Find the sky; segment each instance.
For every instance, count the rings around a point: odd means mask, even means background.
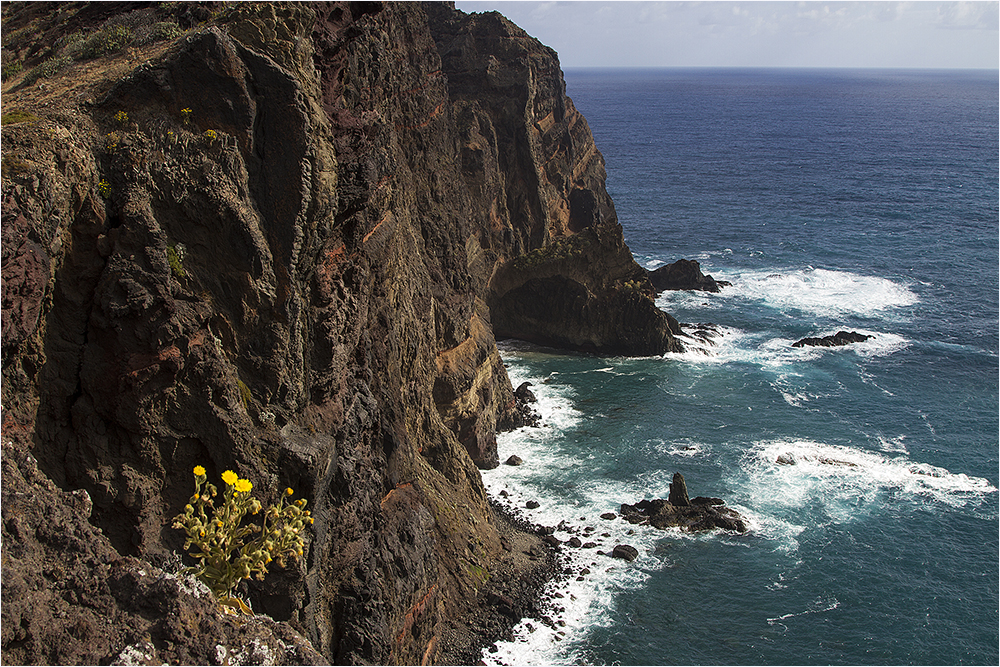
[[[458,0],[455,6],[465,12],[498,11],[558,53],[562,67],[862,67],[905,68],[973,68],[1000,69],[1000,14],[997,1],[947,2],[862,2],[780,1],[638,2],[597,0],[587,1],[484,1]]]

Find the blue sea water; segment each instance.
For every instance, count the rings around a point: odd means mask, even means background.
[[[607,163],[607,185],[635,258],[649,269],[681,258],[698,259],[704,272],[733,283],[718,294],[667,291],[656,304],[685,323],[714,323],[721,334],[710,343],[687,337],[685,354],[633,359],[570,354],[511,341],[501,345],[513,384],[531,380],[544,425],[502,435],[500,460],[516,452],[526,463],[483,472],[489,494],[522,509],[528,499],[541,506],[521,513],[539,524],[565,527],[555,537],[595,542],[591,549],[566,549],[575,576],[551,584],[553,627],[523,621],[514,639],[483,652],[488,664],[998,664],[998,409],[998,247],[998,76],[996,71],[567,70],[567,92],[587,119]],[[750,519],[748,534],[660,531],[598,516],[645,498],[665,498],[676,471],[684,473],[690,494],[721,497]],[[875,337],[845,348],[792,348],[792,341],[853,330]],[[632,564],[602,555],[621,542],[636,546],[641,556]]]

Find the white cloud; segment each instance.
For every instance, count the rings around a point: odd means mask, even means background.
[[[496,9],[559,53],[563,66],[708,66],[997,68],[1000,61],[998,2],[631,2],[482,2],[458,1],[456,6],[466,12]]]

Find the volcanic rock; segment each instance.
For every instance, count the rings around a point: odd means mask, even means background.
[[[706,275],[701,272],[699,261],[694,260],[680,259],[673,263],[658,268],[649,272],[649,278],[653,286],[657,291],[672,290],[691,290],[706,291],[716,293],[720,291],[720,287],[732,285],[726,281],[717,281],[710,275]]]
[[[518,466],[523,464],[523,460],[516,455],[511,455],[505,462],[506,465],[514,466]]]
[[[725,506],[721,499],[715,498],[698,497],[685,505],[679,505],[663,499],[643,500],[634,505],[622,504],[620,513],[625,520],[633,524],[648,524],[660,529],[676,527],[693,532],[718,528],[742,533],[747,530],[745,520],[734,510]],[[678,472],[671,486],[671,498],[674,498]],[[686,485],[683,497],[676,500],[686,500]]]
[[[682,474],[678,472],[674,474],[670,485],[669,496],[669,502],[676,507],[682,507],[691,505],[689,500],[686,483]]]
[[[801,348],[805,346],[822,347],[831,347],[842,346],[865,341],[875,337],[870,335],[861,334],[857,332],[839,331],[835,334],[822,337],[810,337],[804,338],[792,344],[793,347]]]
[[[523,382],[514,392],[515,397],[526,403],[533,403],[537,402],[537,399],[533,392],[528,388],[533,385],[529,382]]]
[[[24,70],[3,82],[3,438],[37,459],[38,480],[15,492],[30,495],[46,484],[91,500],[92,513],[46,539],[46,556],[24,560],[46,522],[17,523],[5,473],[3,662],[238,662],[238,655],[205,655],[205,636],[229,650],[299,633],[330,663],[420,664],[453,659],[461,615],[475,615],[485,577],[494,586],[538,568],[503,548],[478,468],[497,467],[496,432],[530,422],[527,402],[516,397],[495,342],[504,336],[572,349],[639,356],[680,350],[677,321],[656,308],[649,279],[632,257],[605,186],[604,162],[586,122],[568,97],[556,54],[495,12],[467,15],[447,3],[232,3],[221,12],[211,3],[70,3],[53,13],[48,3],[3,3],[5,61],[11,55]],[[253,481],[255,495],[267,506],[288,487],[307,500],[315,520],[300,563],[245,585],[252,607],[281,627],[243,632],[215,625],[208,602],[194,611],[156,579],[185,540],[168,526],[192,492],[192,468],[205,465],[212,480],[228,468]],[[105,25],[143,32],[129,47],[82,62],[69,57],[70,35],[94,35]],[[43,60],[65,54],[66,68],[37,86],[26,77]],[[112,578],[105,565],[140,595],[130,603],[112,581],[110,598],[94,598]],[[294,647],[267,660],[320,660]],[[175,37],[145,40],[159,23],[173,24]],[[137,648],[124,657],[107,647],[139,646],[148,637],[156,653]],[[71,574],[37,575],[42,560]],[[6,121],[13,108],[38,121]],[[462,556],[476,544],[475,568]]]
[[[634,561],[638,556],[638,551],[634,546],[622,544],[614,547],[612,551],[612,556],[621,559],[628,561]]]

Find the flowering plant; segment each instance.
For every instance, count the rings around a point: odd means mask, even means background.
[[[185,573],[192,573],[208,586],[225,609],[252,613],[247,603],[235,596],[233,591],[238,583],[254,574],[261,581],[273,559],[283,568],[285,558],[296,558],[303,553],[304,539],[301,532],[306,523],[313,524],[310,512],[303,509],[306,503],[303,498],[287,505],[284,501],[294,493],[290,487],[286,490],[278,504],[266,510],[262,528],[253,522],[242,525],[246,514],[258,515],[262,508],[261,502],[249,496],[253,486],[249,480],[240,478],[230,469],[221,474],[225,486],[221,506],[215,507],[213,499],[219,494],[216,486],[208,482],[205,468],[199,465],[194,468],[195,490],[183,512],[174,518],[173,527],[186,531],[185,551],[195,547],[190,553],[200,564],[185,569]]]

